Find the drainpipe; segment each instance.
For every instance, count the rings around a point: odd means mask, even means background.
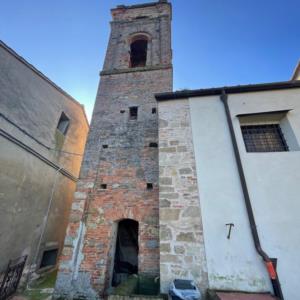
[[[262,248],[261,246],[254,215],[248,189],[243,167],[240,155],[236,138],[230,113],[228,102],[228,96],[224,89],[220,98],[224,106],[228,125],[230,132],[232,142],[239,175],[243,193],[246,207],[252,235],[257,253],[261,256],[264,262],[268,272],[274,291],[275,296],[279,298],[280,300],[284,300],[279,279],[277,274],[276,269],[272,260]]]
[[[61,166],[60,168],[56,170],[55,177],[52,187],[49,200],[47,209],[42,226],[42,230],[39,239],[36,252],[34,258],[33,257],[33,262],[36,266],[37,263],[37,260],[40,249],[41,244],[45,233],[48,221],[51,208],[53,200],[53,198],[55,190],[58,177],[58,176],[60,172],[63,168]],[[29,278],[27,282],[27,288],[28,286],[31,276],[32,273],[30,273]]]

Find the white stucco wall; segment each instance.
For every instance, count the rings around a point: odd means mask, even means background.
[[[197,97],[189,99],[193,137],[201,207],[208,272],[209,284],[210,288],[252,291],[270,291],[271,287],[268,276],[261,258],[257,255],[251,234],[242,192],[223,105],[217,95],[209,97]],[[298,143],[300,139],[300,89],[286,90],[229,95],[229,104],[251,198],[262,246],[270,256],[278,259],[278,271],[284,294],[286,300],[292,300],[297,299],[297,286],[300,276],[297,266],[300,266],[300,219],[299,215],[300,205],[300,151],[269,153],[247,153],[241,133],[239,120],[236,115],[241,114],[294,109],[286,115]],[[231,239],[227,239],[227,230],[226,223],[234,223]]]

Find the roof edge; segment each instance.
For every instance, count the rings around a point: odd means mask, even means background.
[[[166,4],[170,5],[172,4],[167,1],[156,1],[158,2],[153,2],[140,4],[130,5],[118,5],[114,8],[111,9],[111,11],[113,11],[119,9],[132,9],[148,7],[155,6],[161,4]]]
[[[179,99],[186,98],[201,96],[206,96],[221,95],[225,90],[225,93],[230,94],[244,93],[251,92],[255,92],[273,90],[289,89],[294,88],[300,88],[300,81],[286,81],[282,82],[278,82],[257,84],[244,85],[232,86],[227,86],[214,88],[191,90],[187,90],[174,92],[160,93],[155,95],[156,101],[163,101]]]
[[[86,114],[83,104],[79,102],[69,94],[57,85],[50,79],[45,75],[26,60],[21,56],[5,43],[1,40],[0,41],[0,46],[4,49],[29,68],[40,77],[65,96],[70,100],[80,107],[82,110],[86,121],[89,128],[89,123]]]

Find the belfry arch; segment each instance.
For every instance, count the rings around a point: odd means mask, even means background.
[[[129,54],[130,52],[130,68],[142,67],[146,66],[149,59],[150,42],[151,42],[149,35],[143,33],[139,33],[132,36],[129,40],[130,49]]]

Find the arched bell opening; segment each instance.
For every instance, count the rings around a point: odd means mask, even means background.
[[[130,67],[132,68],[141,67],[145,67],[147,63],[148,38],[141,36],[138,38],[133,40],[131,44],[130,45]]]

